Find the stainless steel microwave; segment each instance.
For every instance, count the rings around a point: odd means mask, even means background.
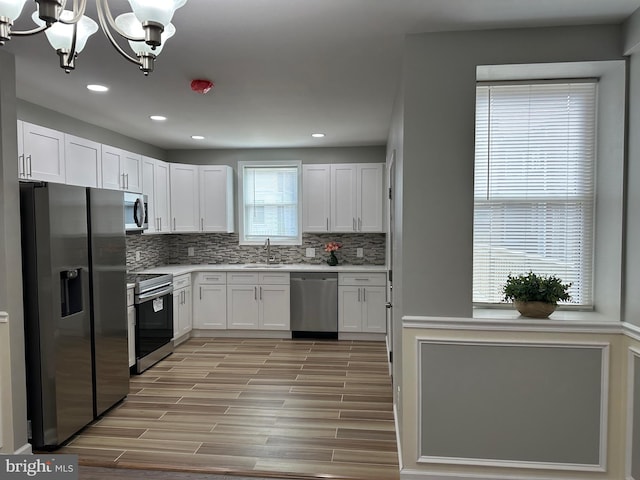
[[[145,231],[148,227],[148,222],[147,205],[148,201],[146,195],[136,193],[124,192],[124,199],[125,227],[126,232]]]

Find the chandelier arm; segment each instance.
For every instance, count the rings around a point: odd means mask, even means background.
[[[81,19],[85,12],[86,8],[86,0],[73,0],[73,10],[74,14],[73,18],[64,21],[61,17],[59,20],[60,23],[69,25],[72,24],[76,24]]]
[[[104,33],[107,38],[112,45],[121,56],[132,63],[142,67],[142,62],[138,59],[133,57],[123,50],[120,46],[115,40],[108,26],[107,20],[105,18],[105,14],[101,7],[102,7],[102,0],[96,0],[98,7],[98,14],[99,22]],[[109,11],[106,5],[107,12]]]
[[[73,33],[69,57],[73,61],[76,55],[77,32],[78,27],[78,23],[77,22],[73,24]],[[74,0],[74,9],[75,7],[75,1],[77,0]]]
[[[11,31],[11,35],[14,36],[28,36],[37,34],[42,32],[48,29],[50,27],[45,25],[44,26],[35,28],[31,30],[25,31]]]
[[[98,15],[103,14],[111,28],[124,38],[131,41],[136,41],[145,42],[145,37],[133,37],[128,34],[118,27],[112,15],[108,4],[108,0],[97,0],[98,8]],[[107,29],[101,21],[102,28],[106,31]]]

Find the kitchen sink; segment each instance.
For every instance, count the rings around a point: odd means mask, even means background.
[[[253,269],[262,268],[270,268],[268,269],[275,268],[280,268],[284,265],[278,264],[271,264],[261,263],[259,264],[247,264],[243,265],[243,268]]]

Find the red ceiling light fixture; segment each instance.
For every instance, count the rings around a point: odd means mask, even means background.
[[[196,79],[191,81],[191,89],[196,92],[200,94],[205,94],[211,90],[214,86],[214,83],[208,80],[200,79]]]

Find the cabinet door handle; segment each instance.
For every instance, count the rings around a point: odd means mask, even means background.
[[[19,154],[18,160],[19,158],[19,177],[20,177],[24,176],[25,172],[24,159],[24,154],[20,155]]]
[[[121,183],[122,187],[121,187],[124,191],[125,187],[125,174],[123,173],[121,174],[122,180],[122,185]]]
[[[362,289],[358,288],[358,302],[362,301],[361,300],[361,290]]]
[[[204,231],[204,220],[205,219],[201,218],[201,231]]]
[[[173,229],[175,232],[176,228],[176,219],[177,218],[173,217]]]
[[[27,176],[30,177],[32,176],[32,156],[30,155],[29,154],[26,158],[26,164],[28,169]]]
[[[129,189],[129,174],[126,174],[126,188]]]
[[[262,286],[259,287],[260,293],[260,297],[259,297],[262,302]]]
[[[329,232],[329,219],[327,216],[326,221],[326,231]]]
[[[355,216],[352,220],[353,230],[354,231],[356,231],[356,221]]]
[[[360,217],[358,219],[358,231],[361,231],[362,229],[362,221]]]
[[[199,297],[201,301],[202,299],[202,286],[200,286],[199,289]]]
[[[366,302],[366,288],[361,289],[363,290],[363,302]]]
[[[257,300],[257,287],[254,287],[254,300]]]
[[[162,231],[162,217],[159,218],[159,223],[160,227],[159,230]]]

